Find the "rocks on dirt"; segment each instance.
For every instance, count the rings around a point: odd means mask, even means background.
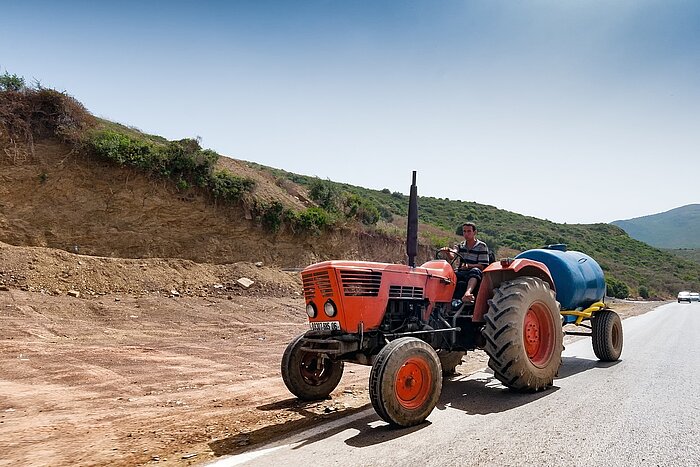
[[[246,277],[240,277],[236,282],[241,286],[246,289],[250,288],[254,283],[254,281]]]
[[[68,290],[67,295],[72,297],[79,298],[80,296],[80,292],[72,289],[70,290]]]

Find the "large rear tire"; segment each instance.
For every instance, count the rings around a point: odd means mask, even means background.
[[[592,319],[592,342],[594,353],[599,360],[608,362],[617,361],[621,355],[623,344],[623,333],[621,319],[613,310],[604,309],[595,313]]]
[[[541,279],[532,277],[521,277],[503,283],[494,292],[494,297],[489,302],[489,309],[485,316],[486,323],[483,333],[486,340],[485,350],[489,356],[489,365],[498,380],[508,387],[520,391],[535,392],[551,386],[561,364],[561,354],[563,350],[563,336],[559,306],[549,285]]]
[[[294,339],[287,347],[283,355],[281,363],[281,371],[283,380],[288,389],[301,400],[309,401],[325,399],[337,386],[343,374],[344,362],[332,360],[320,353],[302,351],[304,333]]]
[[[391,424],[406,427],[416,425],[423,422],[433,410],[441,394],[442,384],[440,361],[434,349],[426,343],[416,338],[404,337],[392,341],[380,351],[371,370],[369,389],[371,402],[375,410],[382,419]]]

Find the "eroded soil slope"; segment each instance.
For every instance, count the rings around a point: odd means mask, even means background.
[[[282,267],[302,267],[321,260],[340,258],[397,262],[405,259],[403,241],[375,232],[344,230],[319,235],[299,234],[282,229],[275,233],[266,232],[245,205],[219,206],[197,190],[178,191],[173,184],[162,179],[147,177],[133,170],[120,168],[88,157],[75,154],[67,147],[50,139],[35,143],[35,156],[18,159],[9,158],[0,144],[0,241],[19,246],[45,246],[81,254],[125,258],[183,258],[199,262],[222,264],[244,261],[265,263]],[[276,199],[291,208],[300,209],[309,204],[303,189],[286,180],[277,180],[269,173],[251,168],[245,162],[223,157],[218,164],[237,174],[255,179],[256,186],[252,196],[261,201]],[[431,253],[422,248],[420,260],[426,260]]]

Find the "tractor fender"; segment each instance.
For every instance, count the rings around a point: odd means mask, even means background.
[[[483,276],[476,299],[475,307],[472,322],[483,322],[483,317],[488,310],[488,301],[494,296],[494,289],[498,288],[502,282],[508,281],[521,276],[537,277],[548,283],[551,289],[556,292],[555,284],[549,270],[545,264],[534,260],[522,258],[516,259],[507,258],[490,264],[483,272]]]

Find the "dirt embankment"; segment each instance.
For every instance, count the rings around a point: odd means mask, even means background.
[[[197,190],[179,191],[171,182],[145,176],[133,170],[120,168],[88,157],[75,154],[67,147],[52,140],[43,140],[34,144],[35,156],[17,160],[8,158],[0,146],[0,241],[17,246],[44,246],[81,254],[123,258],[183,258],[202,263],[262,262],[281,267],[302,267],[322,260],[339,258],[395,262],[405,260],[403,241],[377,231],[340,230],[322,235],[302,235],[284,230],[274,233],[266,232],[244,206],[218,206]],[[260,200],[278,199],[289,207],[302,208],[309,203],[303,189],[287,180],[277,180],[267,172],[253,169],[245,162],[222,157],[220,165],[257,181],[253,196]],[[421,260],[426,260],[431,253],[423,248]]]

